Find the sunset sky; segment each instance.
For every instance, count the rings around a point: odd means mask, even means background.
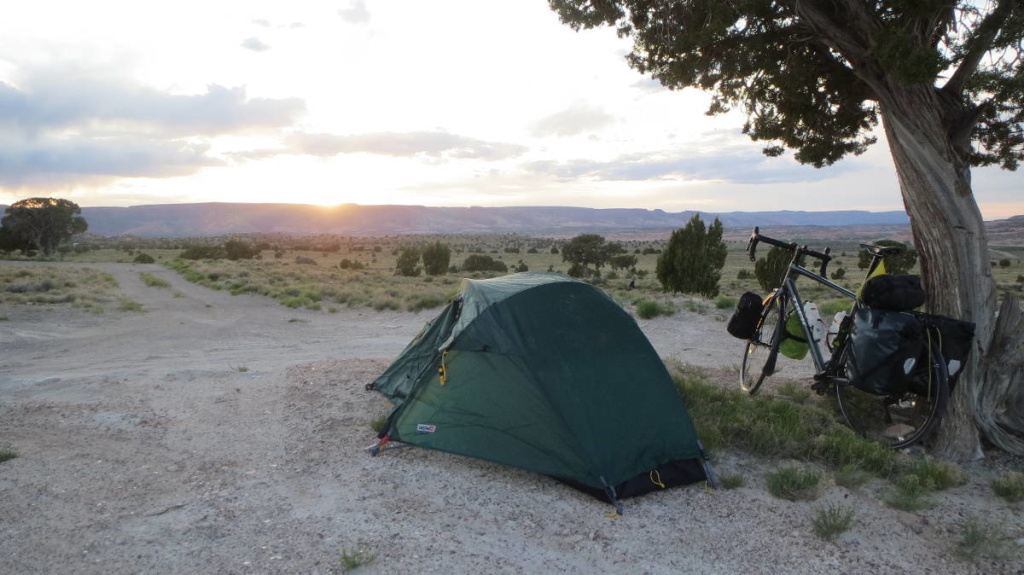
[[[545,0],[245,0],[179,0],[175,2],[35,0],[8,5],[0,22],[0,205],[35,196],[65,197],[83,206],[119,206],[188,202],[280,202],[334,205],[343,203],[454,206],[554,205],[724,212],[774,210],[902,210],[891,160],[883,142],[862,156],[819,170],[797,164],[790,154],[772,160],[740,132],[743,116],[706,117],[708,96],[695,90],[671,92],[630,69],[623,59],[630,46],[608,29],[578,33],[560,23]],[[974,189],[986,220],[1024,214],[1021,174],[986,168],[974,171]]]

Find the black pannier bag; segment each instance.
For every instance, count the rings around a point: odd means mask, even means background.
[[[930,330],[931,336],[940,338],[938,342],[947,367],[949,388],[950,392],[954,389],[971,350],[975,332],[975,324],[973,323],[952,318],[920,312],[915,312],[915,314],[926,328]]]
[[[748,291],[740,297],[735,311],[727,325],[727,330],[729,334],[741,339],[750,339],[754,334],[763,309],[762,297],[753,292]]]
[[[926,339],[924,327],[915,315],[889,310],[863,308],[856,311],[850,334],[849,348],[846,360],[847,371],[853,385],[866,392],[878,395],[903,392],[909,390],[914,370],[920,362],[925,361]]]
[[[908,311],[919,307],[927,301],[927,295],[922,286],[920,277],[915,275],[897,275],[883,274],[874,277],[865,282],[862,289],[861,298],[864,303],[872,308],[901,311]]]

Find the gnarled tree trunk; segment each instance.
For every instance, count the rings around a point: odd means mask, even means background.
[[[1007,402],[1020,398],[1024,375],[1022,349],[1024,326],[1017,298],[1007,297],[997,318],[997,297],[982,216],[972,192],[969,167],[951,139],[950,119],[959,111],[949,109],[936,89],[926,86],[887,86],[877,91],[885,131],[896,168],[902,196],[911,221],[915,244],[921,255],[922,274],[929,292],[930,311],[976,323],[974,347],[951,401],[950,410],[940,430],[935,447],[937,455],[959,461],[981,458],[981,436],[1012,452],[1024,454],[1024,442],[1007,428],[1022,418],[1021,414],[1007,413]]]

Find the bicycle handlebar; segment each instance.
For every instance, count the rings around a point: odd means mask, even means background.
[[[759,227],[754,227],[748,243],[747,249],[751,262],[756,261],[756,248],[758,243],[762,242],[794,252],[795,256],[804,255],[808,255],[820,260],[821,264],[819,272],[819,276],[826,277],[826,268],[831,259],[830,253],[830,248],[826,248],[824,252],[819,252],[811,249],[806,246],[801,247],[797,244],[793,242],[785,242],[760,234]]]

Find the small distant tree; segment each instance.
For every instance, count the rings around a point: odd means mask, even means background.
[[[508,266],[503,262],[495,259],[488,255],[478,254],[471,254],[465,259],[462,265],[462,270],[467,272],[486,271],[495,271],[504,273],[508,271]]]
[[[395,274],[409,277],[419,276],[421,269],[418,265],[421,255],[420,249],[413,247],[404,247],[399,250],[398,255]]]
[[[251,259],[259,254],[259,250],[255,247],[246,242],[238,240],[230,240],[225,243],[224,248],[225,257],[230,260],[238,260]]]
[[[87,222],[81,215],[81,208],[75,203],[64,199],[36,197],[18,201],[7,207],[0,223],[11,235],[15,240],[26,243],[34,247],[44,256],[48,256],[55,252],[61,244],[68,241],[73,235],[84,233],[88,228]]]
[[[212,260],[223,259],[225,256],[224,248],[220,246],[200,245],[192,245],[187,247],[180,253],[179,258],[183,259],[194,260],[210,259]]]
[[[577,277],[589,277],[592,273],[590,267],[593,266],[594,270],[598,270],[609,262],[611,257],[622,253],[626,250],[618,242],[607,242],[604,237],[596,234],[582,234],[571,239],[563,248],[561,252],[563,261],[571,263],[570,276],[575,269]]]
[[[781,248],[773,246],[764,257],[755,262],[754,274],[761,288],[766,291],[772,291],[780,286],[780,280],[786,268],[792,260],[793,254],[791,251]]]
[[[719,282],[727,254],[727,248],[722,239],[723,227],[719,219],[715,218],[710,227],[706,227],[699,214],[695,214],[684,228],[674,231],[665,250],[658,258],[656,268],[656,275],[664,290],[668,291],[697,294],[709,297],[716,297],[719,292]]]
[[[628,269],[633,267],[637,264],[638,260],[635,255],[621,254],[612,257],[609,262],[610,267],[614,270],[621,269]]]
[[[841,280],[845,279],[846,271],[844,268],[840,267],[835,270],[831,275],[832,280]]]
[[[901,247],[905,249],[899,254],[889,254],[884,259],[885,268],[887,273],[894,274],[904,274],[908,272],[916,265],[918,257],[918,253],[916,249],[904,243],[892,240],[880,240],[875,242],[876,245],[890,247]],[[861,269],[867,269],[870,264],[872,256],[865,250],[861,250],[858,257],[858,267]]]
[[[435,276],[445,274],[449,266],[451,255],[451,250],[449,246],[438,241],[424,248],[422,252],[422,256],[425,272],[429,275]]]

